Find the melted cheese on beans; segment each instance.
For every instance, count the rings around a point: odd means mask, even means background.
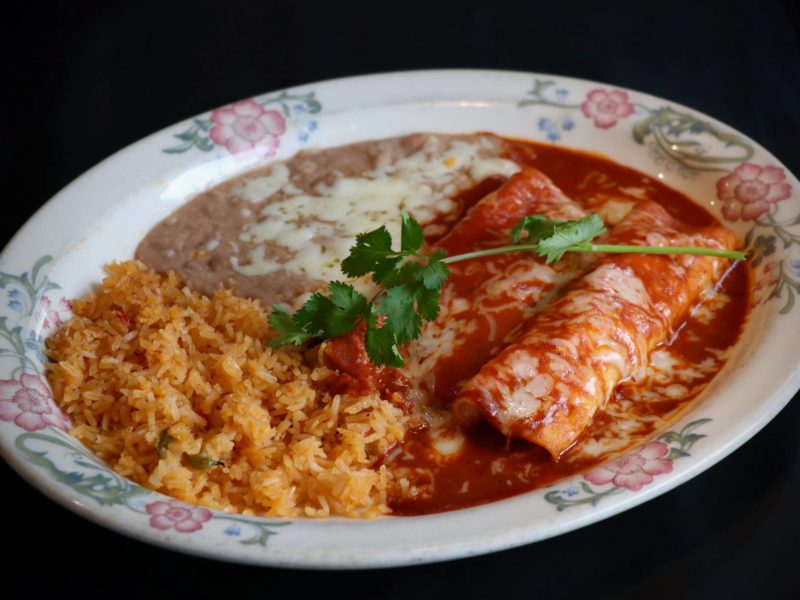
[[[324,281],[341,279],[340,263],[348,254],[356,235],[385,225],[396,241],[399,237],[402,210],[407,211],[421,223],[426,224],[455,211],[457,207],[451,197],[490,176],[508,176],[519,170],[517,163],[501,158],[481,158],[481,143],[456,140],[443,150],[422,150],[400,160],[367,172],[357,177],[339,177],[330,185],[319,184],[313,194],[303,193],[292,185],[288,168],[278,164],[269,175],[250,180],[237,191],[240,196],[254,202],[260,202],[277,192],[282,192],[283,199],[268,203],[259,211],[259,221],[245,225],[240,236],[241,241],[255,244],[246,261],[233,260],[233,268],[241,274],[251,276],[262,275],[284,269],[302,273],[314,279]],[[290,255],[286,261],[275,257],[281,254],[268,251],[268,245]]]

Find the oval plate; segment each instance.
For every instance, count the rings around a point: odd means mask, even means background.
[[[800,307],[794,304],[800,289],[800,184],[772,155],[748,138],[712,118],[665,100],[604,84],[547,75],[492,71],[424,71],[350,78],[308,85],[244,100],[176,124],[121,151],[86,173],[53,198],[20,230],[0,258],[0,446],[3,456],[22,476],[53,499],[89,519],[124,534],[173,549],[224,560],[290,567],[353,568],[415,564],[480,554],[537,541],[601,520],[663,493],[716,463],[756,433],[785,405],[800,386]],[[598,152],[661,180],[703,204],[743,238],[753,257],[756,279],[753,309],[744,333],[723,370],[681,420],[637,452],[645,465],[650,450],[668,458],[672,469],[640,474],[634,487],[628,478],[614,478],[620,459],[607,463],[608,484],[598,485],[578,476],[543,489],[486,505],[436,515],[372,520],[276,520],[234,515],[186,505],[136,485],[108,469],[70,436],[43,377],[43,339],[70,314],[67,299],[87,294],[103,275],[102,264],[130,258],[147,230],[192,195],[266,160],[289,157],[302,148],[326,147],[425,130],[452,133],[482,130]],[[257,116],[263,126],[247,138],[230,126],[243,115]],[[169,510],[169,519],[155,517]]]

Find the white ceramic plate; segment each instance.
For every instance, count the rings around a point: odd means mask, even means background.
[[[0,448],[5,459],[25,478],[56,501],[95,522],[134,537],[178,550],[231,561],[297,567],[357,568],[422,563],[478,554],[544,539],[605,518],[669,490],[722,459],[764,426],[800,388],[800,307],[794,304],[800,289],[800,184],[776,159],[752,140],[707,116],[669,101],[603,84],[547,75],[488,71],[424,71],[341,79],[268,94],[187,120],[124,149],[76,180],[51,200],[21,230],[0,256]],[[756,294],[746,331],[724,369],[684,418],[655,439],[673,463],[670,473],[641,472],[639,491],[626,488],[622,477],[597,486],[579,475],[544,489],[478,507],[429,516],[356,521],[340,519],[282,521],[236,516],[189,506],[144,489],[107,469],[64,432],[65,425],[42,378],[42,341],[69,312],[62,299],[85,295],[101,279],[104,262],[129,258],[147,230],[193,194],[271,157],[287,158],[302,148],[328,146],[425,130],[445,132],[488,131],[595,151],[660,179],[703,204],[745,239],[756,266]],[[230,126],[243,115],[254,116],[261,124],[247,138]],[[621,463],[612,461],[607,472],[611,478]]]

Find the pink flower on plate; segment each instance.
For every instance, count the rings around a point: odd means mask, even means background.
[[[586,99],[581,105],[581,109],[584,115],[593,120],[595,126],[604,129],[614,126],[620,118],[625,118],[635,113],[635,107],[630,103],[626,92],[618,90],[609,91],[599,88],[588,92]]]
[[[19,380],[0,380],[0,421],[13,422],[18,426],[28,431],[37,431],[52,426],[65,431],[68,429],[66,420],[54,401],[50,390],[41,378],[35,375],[26,373],[21,376]]]
[[[791,185],[785,181],[785,172],[780,167],[762,166],[747,162],[739,165],[730,173],[717,181],[717,197],[723,201],[722,212],[724,217],[733,222],[740,218],[744,221],[752,220],[769,210],[771,204],[788,199],[791,195]]]
[[[71,305],[68,300],[62,297],[57,303],[55,308],[53,308],[51,300],[46,296],[42,296],[39,301],[44,310],[44,318],[42,323],[42,327],[44,330],[48,330],[52,327],[60,327],[63,323],[59,313],[71,310]]]
[[[286,130],[286,124],[283,116],[280,112],[273,110],[265,110],[263,106],[252,99],[247,99],[213,111],[211,117],[213,124],[209,133],[211,140],[216,144],[225,146],[228,151],[233,154],[239,154],[247,152],[253,152],[263,157],[274,155],[279,145],[279,138]]]
[[[593,484],[600,485],[611,483],[618,487],[624,487],[633,491],[638,491],[645,485],[652,483],[654,475],[670,473],[673,467],[671,459],[666,458],[671,448],[665,443],[660,441],[653,441],[633,452],[592,470],[584,474],[584,478]]]
[[[202,529],[202,524],[212,519],[212,513],[207,509],[178,502],[173,500],[167,501],[156,501],[148,504],[144,507],[151,516],[149,523],[152,527],[164,531],[174,528],[178,532],[189,533]]]

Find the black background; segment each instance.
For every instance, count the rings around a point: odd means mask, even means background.
[[[0,247],[41,204],[82,172],[129,143],[188,116],[243,97],[328,78],[381,71],[447,67],[517,69],[600,80],[662,96],[709,113],[757,140],[795,173],[800,172],[800,6],[795,1],[661,2],[476,2],[442,3],[375,2],[359,9],[333,3],[285,2],[159,2],[4,4],[1,31],[2,96],[0,160],[3,189]],[[403,597],[797,597],[800,581],[800,404],[797,400],[735,454],[676,490],[619,516],[548,541],[483,557],[412,568],[356,572],[305,572],[239,566],[176,554],[124,538],[84,521],[35,492],[4,464],[0,464],[0,530],[3,534],[2,596],[10,589],[19,597],[215,597],[237,595],[272,597],[296,588],[310,596]]]

